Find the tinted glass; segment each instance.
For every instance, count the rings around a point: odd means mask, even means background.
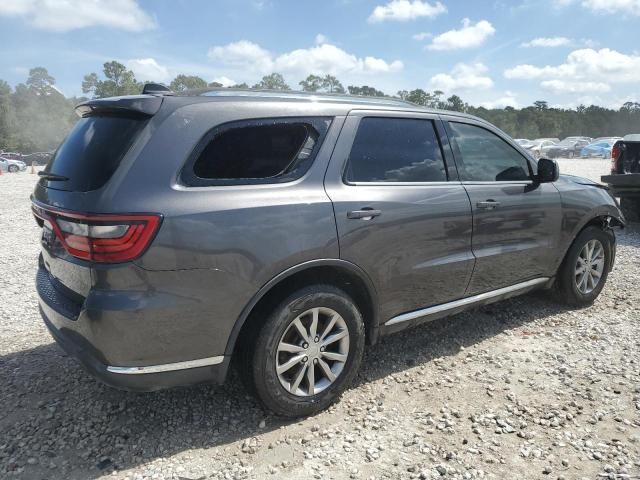
[[[450,122],[452,136],[451,140],[457,148],[458,154],[456,160],[460,159],[460,173],[462,181],[510,181],[529,180],[530,176],[528,164],[525,158],[511,146],[495,134],[483,128],[467,124]]]
[[[246,125],[230,128],[217,132],[201,152],[194,165],[193,170],[196,176],[201,179],[229,181],[247,179],[268,179],[285,175],[297,169],[310,158],[318,139],[318,134],[314,128],[308,124],[287,122],[279,123],[272,123],[264,125]]]
[[[346,173],[346,180],[353,182],[422,182],[447,181],[445,167],[440,147],[432,121],[426,120],[385,118],[369,118],[361,119],[350,155]]]
[[[51,188],[72,191],[88,191],[100,188],[108,181],[118,167],[122,159],[146,124],[146,119],[112,116],[91,116],[79,120],[70,133],[54,154],[45,171],[68,178],[68,181],[49,181],[42,179],[43,184]]]

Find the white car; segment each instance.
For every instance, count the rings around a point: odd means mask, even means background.
[[[555,141],[544,139],[537,139],[533,141],[531,146],[526,148],[535,158],[539,158],[543,154],[545,150],[556,145]]]
[[[18,160],[9,159],[0,157],[0,161],[4,162],[3,170],[14,173],[20,171],[26,170],[27,166],[25,162]]]

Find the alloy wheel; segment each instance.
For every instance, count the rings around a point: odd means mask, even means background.
[[[583,294],[589,294],[597,287],[604,271],[604,263],[605,257],[603,244],[598,240],[592,239],[585,244],[578,256],[575,267],[575,283],[578,290]]]
[[[321,392],[333,384],[343,371],[348,357],[350,344],[348,327],[342,316],[334,310],[326,307],[317,307],[308,310],[297,316],[289,325],[279,341],[275,355],[276,374],[283,388],[288,392],[294,395],[304,397],[315,395]]]

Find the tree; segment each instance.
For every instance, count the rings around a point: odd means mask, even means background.
[[[373,87],[368,86],[364,85],[365,86],[349,86],[347,87],[349,94],[353,95],[364,96],[377,96],[381,97],[385,96],[384,92],[378,90]]]
[[[299,82],[299,84],[303,91],[310,92],[316,92],[323,87],[323,78],[316,75],[310,74],[306,79]]]
[[[191,89],[196,89],[205,88],[208,86],[206,81],[200,77],[193,75],[189,76],[189,75],[180,74],[175,77],[171,82],[169,86],[170,89],[175,92],[180,92]]]
[[[244,82],[243,83],[237,84],[232,85],[230,88],[241,89],[248,89],[250,88],[248,84]]]
[[[283,76],[279,73],[272,73],[272,74],[264,76],[259,83],[255,84],[252,88],[257,89],[280,90],[291,90],[289,86],[285,81]]]
[[[468,106],[460,97],[456,95],[451,95],[447,100],[447,104],[446,108],[453,111],[462,112],[466,112]]]
[[[431,97],[427,92],[421,89],[416,89],[406,93],[404,100],[408,101],[417,105],[426,106],[428,103]]]
[[[48,72],[46,68],[42,67],[35,67],[29,70],[29,76],[25,84],[37,95],[49,95],[54,91],[53,86],[55,84],[55,80]]]
[[[537,101],[535,101],[533,105],[538,110],[544,110],[548,109],[548,102],[539,100]]]
[[[142,89],[142,84],[136,81],[134,73],[126,68],[126,66],[116,61],[105,62],[103,66],[103,71],[105,79],[101,81],[96,73],[91,73],[85,76],[82,85],[83,93],[88,93],[92,94],[94,98],[102,98],[106,97],[139,94]]]
[[[327,74],[322,80],[322,88],[330,93],[345,93],[345,89],[339,80],[335,77],[331,75]]]
[[[225,86],[221,83],[217,82],[213,81],[215,82],[210,82],[208,85],[208,87],[216,88],[220,88]]]

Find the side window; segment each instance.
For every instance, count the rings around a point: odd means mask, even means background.
[[[263,119],[229,123],[216,128],[206,136],[194,153],[194,158],[183,172],[182,177],[184,182],[194,186],[211,185],[227,185],[269,183],[279,183],[298,179],[307,172],[330,124],[330,119],[314,118],[312,119]]]
[[[449,122],[452,135],[451,140],[458,154],[456,160],[460,159],[459,166],[461,181],[515,181],[530,180],[531,178],[528,162],[522,155],[501,138],[486,129],[473,125],[454,122]]]
[[[441,149],[432,120],[373,117],[365,117],[360,122],[350,154],[345,175],[346,182],[425,182],[446,181],[447,177]]]

